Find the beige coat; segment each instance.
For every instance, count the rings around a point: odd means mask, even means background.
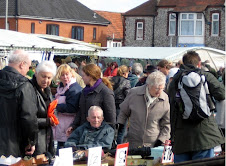
[[[170,109],[168,97],[166,93],[162,92],[160,96],[147,108],[146,104],[145,93],[147,84],[142,86],[131,89],[123,103],[120,106],[120,113],[117,119],[117,123],[124,124],[129,117],[130,125],[128,135],[129,146],[132,147],[145,146],[149,146],[153,147],[156,141],[159,140],[163,142],[170,138]]]
[[[76,82],[83,88],[86,86],[81,76],[77,73],[75,73]]]

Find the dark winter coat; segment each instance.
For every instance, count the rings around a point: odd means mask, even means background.
[[[25,151],[25,147],[30,144],[35,146],[36,142],[36,138],[38,130],[37,115],[37,100],[36,96],[35,91],[30,81],[25,77],[21,75],[18,71],[11,67],[7,66],[2,70],[0,70],[0,107],[1,105],[0,112],[0,156],[3,155],[7,156],[12,155],[15,157],[24,156]]]
[[[130,81],[125,78],[121,76],[116,76],[111,78],[111,82],[113,83],[113,89],[115,97],[115,100],[116,108],[119,108],[119,104],[121,104],[124,100],[126,96],[131,88]]]
[[[38,132],[38,136],[37,143],[36,143],[34,156],[37,155],[42,154],[46,152],[50,152],[53,156],[54,154],[54,148],[53,135],[50,122],[50,118],[47,115],[48,111],[48,107],[51,101],[53,100],[51,91],[50,87],[48,87],[42,92],[38,84],[37,83],[36,78],[34,75],[32,81],[34,87],[36,91],[38,104],[38,111],[37,115],[38,123],[38,127],[39,131]]]
[[[91,106],[99,106],[102,108],[104,116],[105,121],[109,123],[114,124],[116,123],[116,111],[115,104],[114,95],[113,91],[108,88],[102,81],[101,84],[98,86],[91,92],[86,95],[85,96],[83,90],[82,92],[79,103],[79,111],[76,115],[75,119],[72,125],[72,126],[74,129],[79,126],[86,122],[87,122],[86,117],[88,117],[88,111]]]
[[[84,123],[83,125],[79,127],[74,131],[72,133],[65,144],[65,147],[76,147],[82,149],[88,149],[88,148],[101,146],[106,149],[111,149],[112,144],[114,137],[114,129],[109,125],[104,122],[104,120],[99,128],[95,128],[91,126],[89,122]]]
[[[195,66],[189,66],[181,65],[179,72],[174,76],[172,82],[170,83],[169,90],[170,105],[171,115],[171,131],[172,129],[171,137],[174,143],[173,147],[173,151],[175,154],[179,154],[188,152],[205,150],[213,148],[218,145],[223,144],[224,140],[220,132],[216,123],[213,115],[201,121],[201,122],[193,123],[187,120],[183,120],[182,114],[180,114],[175,106],[175,97],[177,86],[177,82],[180,77],[181,73],[183,69],[195,69]],[[219,101],[225,99],[225,91],[224,87],[212,74],[208,72],[204,72],[208,85],[210,93],[215,99]]]

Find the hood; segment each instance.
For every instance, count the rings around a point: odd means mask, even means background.
[[[128,76],[129,81],[130,80],[135,80],[139,78],[134,74],[132,74]]]
[[[111,82],[113,83],[113,89],[117,89],[115,88],[119,87],[120,82],[122,81],[124,77],[120,76],[115,76],[111,78]]]
[[[12,92],[16,89],[24,84],[24,83],[29,81],[28,78],[25,77],[18,72],[18,71],[11,67],[7,66],[2,70],[0,70],[0,93],[4,93],[5,95]]]

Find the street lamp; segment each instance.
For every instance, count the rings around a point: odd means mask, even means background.
[[[5,29],[8,30],[8,0],[6,0],[6,10],[5,23]]]

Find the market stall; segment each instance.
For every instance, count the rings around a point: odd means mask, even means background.
[[[99,51],[103,49],[102,48],[98,46],[90,44],[80,41],[73,39],[57,36],[52,35],[36,34],[29,34],[13,31],[8,30],[0,29],[0,53],[1,59],[6,58],[10,51],[12,51],[18,49],[23,49],[29,52],[32,60],[36,60],[40,61],[48,59],[49,60],[53,60],[55,54],[67,56],[69,55],[78,56],[99,56]]]
[[[200,54],[201,59],[203,62],[209,59],[211,67],[215,68],[217,70],[221,67],[225,67],[225,60],[226,52],[221,50],[205,47],[116,47],[114,48],[109,48],[105,51],[101,51],[99,56],[105,58],[112,58],[112,60],[119,59],[126,59],[130,61],[125,65],[129,65],[130,62],[137,60],[143,61],[145,63],[156,65],[158,61],[162,59],[166,59],[175,63],[176,63],[183,58],[181,57],[188,51],[195,51]],[[120,63],[120,61],[117,62]]]

